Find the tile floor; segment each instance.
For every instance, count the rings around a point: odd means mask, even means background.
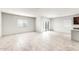
[[[51,31],[47,31],[47,32],[40,33],[34,32],[19,34],[7,36],[3,36],[5,37],[0,38],[0,51],[79,51],[79,42],[78,42],[71,40],[71,35],[66,33],[55,32]]]

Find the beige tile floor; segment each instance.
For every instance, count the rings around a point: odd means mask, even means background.
[[[71,35],[66,33],[62,33],[58,32],[49,31],[47,32],[40,33],[34,32],[26,33],[13,35],[7,36],[3,36],[5,37],[0,38],[0,51],[79,51],[79,42],[78,42],[71,40]]]

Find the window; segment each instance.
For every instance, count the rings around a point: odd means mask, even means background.
[[[28,23],[27,24],[27,20],[24,20],[20,19],[18,20],[17,21],[17,26],[20,27],[27,27]]]

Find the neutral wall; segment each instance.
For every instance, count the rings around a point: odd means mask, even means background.
[[[0,12],[0,38],[2,35],[2,21],[1,14],[1,10]]]
[[[35,29],[35,18],[29,17],[20,16],[11,14],[3,13],[2,14],[2,35],[6,35],[19,33],[26,32],[32,32],[33,31],[34,33]],[[27,27],[23,27],[23,28],[17,26],[17,20],[20,19],[27,20],[28,24]]]
[[[54,25],[53,27],[54,22],[53,18],[50,18],[50,30],[53,31],[53,29]]]
[[[66,16],[64,17],[53,18],[52,20],[53,24],[52,26],[54,27],[52,29],[55,31],[60,32],[71,33],[71,31],[73,28],[73,16]]]

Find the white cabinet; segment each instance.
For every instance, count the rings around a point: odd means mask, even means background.
[[[79,41],[79,30],[77,29],[73,29],[71,33],[71,39],[77,41]]]

